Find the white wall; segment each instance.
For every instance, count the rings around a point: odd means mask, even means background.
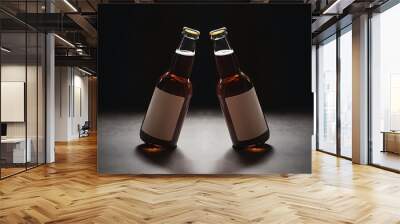
[[[82,76],[82,73],[81,73],[77,70],[74,70],[75,74],[74,76],[74,80],[73,84],[74,88],[73,97],[75,102],[74,103],[74,108],[72,109],[73,113],[72,126],[72,131],[71,133],[74,138],[77,138],[79,134],[77,128],[78,124],[83,125],[85,121],[88,121],[88,77],[86,76]],[[75,72],[79,72],[78,74]]]
[[[69,98],[68,94],[70,81],[69,68],[65,67],[56,67],[55,70],[55,141],[67,141],[69,137],[68,135],[69,131],[68,116],[69,118]]]
[[[1,80],[4,81],[18,81],[25,82],[26,69],[25,64],[9,64],[7,65],[2,65],[1,68]],[[12,123],[7,123],[7,137],[25,137],[25,122],[10,122]],[[1,108],[2,111],[6,108]],[[32,70],[29,67],[28,70]]]
[[[36,96],[36,66],[29,66],[25,67],[25,64],[6,64],[1,66],[1,81],[5,82],[14,81],[23,82],[27,83],[25,79],[27,75],[28,80],[27,95],[27,103],[28,137],[30,137],[29,134],[34,133],[36,134],[36,130],[37,114],[32,112],[34,111],[36,112],[37,101]],[[25,137],[25,122],[7,122],[7,133],[8,137]],[[32,132],[30,129],[32,126]],[[2,108],[3,110],[7,108]]]
[[[55,98],[55,141],[67,141],[79,138],[78,125],[83,125],[88,119],[88,77],[77,69],[72,67],[56,67]]]

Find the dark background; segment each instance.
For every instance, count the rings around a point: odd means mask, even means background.
[[[216,4],[194,4],[190,5],[164,4],[131,4],[129,5],[101,5],[99,9],[98,22],[99,39],[98,48],[99,113],[98,120],[98,172],[103,173],[128,174],[255,174],[278,173],[311,173],[311,138],[313,127],[312,118],[313,100],[311,90],[311,13],[308,5]],[[211,42],[208,35],[209,31],[223,26],[227,27],[229,40],[236,53],[242,69],[253,81],[270,129],[270,137],[263,152],[246,154],[233,150],[226,124],[219,107],[216,94],[217,75]],[[167,70],[181,38],[181,32],[183,25],[200,30],[201,35],[197,45],[195,61],[191,78],[193,85],[193,95],[188,114],[182,128],[177,149],[159,154],[147,153],[139,148],[142,143],[139,137],[141,123],[158,79]]]
[[[198,108],[208,108],[219,109],[215,88],[218,81],[212,47],[212,43],[208,34],[210,30],[224,26],[228,28],[228,35],[231,45],[235,51],[242,69],[252,80],[256,88],[262,106],[265,111],[278,110],[289,107],[295,110],[312,110],[311,75],[311,34],[310,30],[311,16],[309,5],[303,5],[221,4],[207,4],[185,5],[167,4],[149,5],[100,5],[98,26],[99,32],[99,54],[98,61],[100,101],[99,106],[100,112],[130,111],[145,111],[159,77],[167,70],[175,50],[181,38],[181,32],[183,25],[199,30],[201,35],[197,45],[195,61],[191,78],[193,85],[193,95],[189,111]]]

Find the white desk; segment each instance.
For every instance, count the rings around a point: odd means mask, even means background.
[[[31,162],[31,140],[29,137],[27,140],[28,145],[27,143],[26,152],[25,149],[25,138],[6,138],[1,140],[2,147],[3,147],[7,147],[8,148],[4,150],[4,151],[9,149],[8,146],[9,147],[13,147],[12,150],[12,163],[20,163]],[[3,148],[2,148],[2,152],[3,150]]]

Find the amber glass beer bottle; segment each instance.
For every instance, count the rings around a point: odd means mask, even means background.
[[[175,52],[171,65],[167,72],[161,76],[155,88],[140,130],[140,137],[145,143],[168,148],[175,148],[177,143],[184,119],[186,115],[192,93],[192,85],[190,79],[195,54],[196,40],[199,38],[200,32],[190,28],[184,27],[182,33],[183,36],[179,45]]]
[[[224,27],[210,32],[210,36],[213,42],[215,59],[219,80],[217,87],[217,93],[222,111],[223,111],[233,145],[234,148],[245,148],[264,144],[269,138],[269,129],[262,110],[254,87],[250,79],[240,69],[235,54],[228,41],[227,36],[227,29]]]

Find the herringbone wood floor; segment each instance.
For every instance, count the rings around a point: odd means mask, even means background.
[[[0,223],[180,223],[386,223],[400,223],[400,175],[368,166],[351,165],[351,162],[318,152],[313,153],[313,175],[237,176],[100,176],[96,174],[96,139],[91,137],[66,144],[57,144],[56,163],[40,167],[7,179],[0,181]]]

